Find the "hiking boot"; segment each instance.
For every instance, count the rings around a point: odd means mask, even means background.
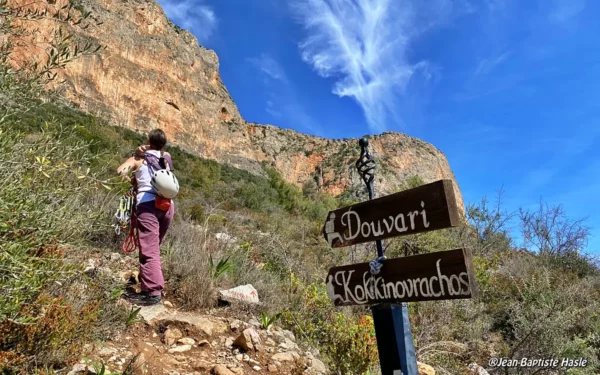
[[[151,296],[143,293],[138,294],[125,296],[126,299],[131,303],[135,305],[142,306],[150,306],[154,305],[159,304],[163,301],[160,295],[155,296]]]

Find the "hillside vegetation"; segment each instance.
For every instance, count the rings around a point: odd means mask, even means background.
[[[59,103],[41,90],[40,80],[46,75],[35,67],[26,72],[9,68],[9,60],[0,61],[0,95],[8,108],[0,123],[0,294],[0,367],[3,374],[50,374],[71,365],[85,355],[84,344],[113,337],[131,328],[131,312],[120,307],[117,299],[124,287],[101,273],[85,274],[82,266],[92,253],[109,254],[119,250],[124,237],[115,235],[112,225],[118,199],[129,187],[115,177],[115,168],[144,141],[144,136],[115,126]],[[348,196],[332,197],[307,184],[302,190],[285,182],[277,172],[265,164],[267,179],[169,147],[182,190],[176,201],[176,219],[161,250],[168,298],[184,309],[206,310],[217,307],[217,290],[249,283],[255,286],[264,304],[252,311],[236,311],[240,314],[282,316],[278,323],[291,329],[304,345],[318,348],[333,374],[375,374],[378,360],[370,311],[365,307],[335,308],[327,297],[323,281],[329,267],[373,259],[375,252],[372,244],[332,250],[319,235],[327,211],[349,203]],[[490,357],[527,358],[586,358],[589,366],[560,373],[595,374],[600,370],[600,274],[597,262],[582,254],[589,233],[583,222],[570,220],[560,208],[541,203],[537,211],[504,212],[500,198],[493,204],[486,200],[468,207],[465,227],[393,239],[387,243],[387,257],[467,247],[472,250],[481,296],[474,300],[410,303],[409,309],[419,361],[433,365],[439,374],[467,374],[470,362],[486,366]],[[553,373],[548,369],[522,368],[488,369],[490,373],[507,374]],[[528,249],[517,248],[508,234],[509,224],[519,224]],[[406,181],[404,189],[418,186],[423,181],[417,175]],[[226,234],[229,241],[218,240],[217,233]]]

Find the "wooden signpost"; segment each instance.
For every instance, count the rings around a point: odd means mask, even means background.
[[[336,210],[329,213],[328,220],[323,227],[323,233],[330,246],[335,248],[348,246],[393,237],[424,232],[458,226],[460,222],[456,201],[451,180],[441,180],[433,183]]]
[[[472,266],[470,252],[464,249],[437,252],[386,260],[380,272],[376,275],[371,275],[369,262],[332,268],[327,277],[327,292],[335,306],[354,305],[367,305],[383,303],[390,303],[471,298],[477,294],[474,273]]]
[[[377,339],[382,375],[417,375],[417,363],[406,302],[474,298],[478,293],[470,252],[465,248],[386,260],[381,240],[388,238],[442,229],[461,225],[451,180],[442,180],[405,191],[374,199],[373,183],[375,163],[368,150],[368,141],[363,137],[360,141],[361,155],[356,165],[367,188],[371,200],[329,212],[322,234],[331,247],[338,248],[372,241],[376,242],[378,258],[371,262],[331,268],[326,278],[327,292],[335,306],[358,305],[371,305]]]

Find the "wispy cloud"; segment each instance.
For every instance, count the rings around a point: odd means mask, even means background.
[[[278,62],[268,55],[263,53],[259,57],[249,58],[248,60],[265,74],[271,78],[275,80],[279,80],[287,83],[288,81],[287,77],[282,67]]]
[[[216,29],[218,24],[217,18],[212,8],[205,4],[204,0],[158,0],[163,8],[168,18],[174,23],[180,27],[193,33],[200,42],[205,42],[213,33]]]
[[[332,92],[341,97],[350,97],[356,100],[363,110],[371,130],[379,132],[387,129],[389,122],[400,123],[397,112],[398,103],[406,93],[408,85],[418,74],[423,81],[427,81],[434,70],[429,61],[410,61],[408,55],[411,44],[423,31],[434,25],[446,16],[452,9],[452,2],[440,0],[429,2],[426,10],[421,2],[390,0],[305,0],[293,2],[293,9],[299,20],[306,30],[307,36],[300,45],[301,55],[304,61],[312,66],[320,76],[336,79]]]
[[[493,69],[501,64],[508,59],[511,53],[507,51],[497,56],[483,59],[479,61],[479,64],[478,64],[474,74],[475,76],[489,74]]]
[[[306,130],[317,134],[321,132],[321,128],[317,121],[310,115],[297,95],[295,86],[289,79],[283,66],[274,58],[267,54],[263,53],[257,57],[248,58],[247,61],[263,75],[267,98],[265,111],[271,115],[275,120],[281,120],[285,119],[287,123],[294,123],[298,126]]]

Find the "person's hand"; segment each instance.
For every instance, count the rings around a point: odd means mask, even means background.
[[[143,157],[144,152],[148,149],[149,146],[145,145],[144,145],[137,148],[135,154],[136,152],[136,156],[141,157],[139,158]]]

